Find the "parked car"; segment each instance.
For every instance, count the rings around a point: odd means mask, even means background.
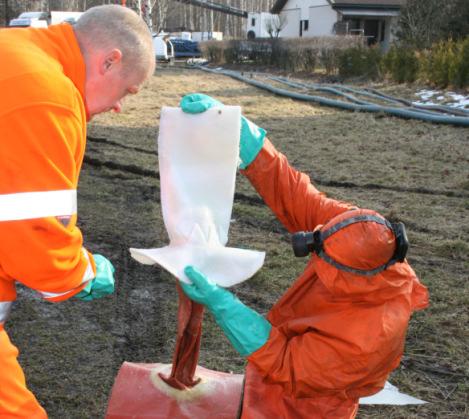
[[[51,16],[49,12],[44,12],[38,11],[40,12],[24,12],[20,14],[17,18],[10,20],[9,25],[11,27],[26,27],[30,26],[37,27],[46,27],[50,24]]]
[[[174,48],[174,54],[176,58],[196,58],[201,56],[201,51],[199,50],[198,43],[194,41],[180,38],[171,37],[171,42]]]

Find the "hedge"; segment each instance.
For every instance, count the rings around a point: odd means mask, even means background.
[[[399,83],[412,82],[419,80],[440,87],[452,86],[462,88],[469,86],[469,37],[459,41],[450,40],[438,42],[428,49],[418,50],[402,45],[395,45],[384,55],[378,47],[365,47],[364,38],[357,36],[337,36],[309,38],[281,39],[214,41],[203,42],[200,46],[204,57],[216,64],[231,64],[248,63],[260,66],[270,66],[290,72],[310,72],[321,71],[330,75],[337,74],[344,78],[357,77],[367,79],[388,78]]]

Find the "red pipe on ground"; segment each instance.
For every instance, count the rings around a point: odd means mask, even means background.
[[[124,363],[119,371],[113,386],[105,419],[128,419],[132,418],[159,419],[167,418],[176,419],[206,419],[210,417],[218,419],[234,419],[239,417],[244,376],[239,374],[230,374],[206,369],[197,365],[201,339],[204,307],[191,301],[183,292],[177,282],[177,288],[179,297],[177,338],[172,365],[162,364]]]

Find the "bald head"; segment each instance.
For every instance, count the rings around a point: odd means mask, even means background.
[[[145,79],[153,73],[155,65],[155,59],[151,34],[146,24],[136,13],[129,9],[118,5],[104,5],[88,9],[80,18],[74,26],[75,33],[86,62],[89,57],[96,53],[118,49],[122,54],[122,69],[124,73],[138,73]]]

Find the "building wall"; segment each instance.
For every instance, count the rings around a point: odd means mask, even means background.
[[[391,17],[389,20],[390,26],[389,40],[391,44],[392,43],[397,40],[396,32],[398,32],[399,28],[399,17]]]
[[[295,9],[291,9],[285,10],[285,9],[281,12],[281,16],[285,16],[286,22],[285,26],[280,33],[280,37],[285,38],[299,37],[299,23],[301,14],[301,10],[299,8]]]
[[[300,9],[300,19],[303,20],[308,19],[310,13],[309,11],[312,6],[318,9],[331,9],[330,3],[326,0],[288,0],[284,7],[283,11],[294,9]]]
[[[300,21],[308,20],[308,30],[305,31],[303,26],[301,37],[307,37],[328,36],[333,35],[334,24],[340,20],[339,13],[334,10],[327,0],[288,0],[280,14],[285,16],[287,21],[284,27],[280,33],[280,37],[287,38],[300,37]],[[382,20],[385,25],[384,39],[381,46],[385,51],[389,49],[390,45],[395,39],[395,34],[398,18],[394,17],[380,18],[376,17],[375,19]]]
[[[317,8],[315,7],[309,7],[309,26],[308,31],[303,31],[303,37],[324,36],[328,36],[333,35],[333,28],[338,19],[337,12],[330,7]]]
[[[278,20],[278,16],[265,12],[255,13],[257,12],[249,12],[246,21],[246,35],[250,31],[254,32],[256,38],[265,38],[270,37],[269,32],[268,34],[267,28],[270,22],[273,18]],[[252,19],[255,19],[255,24],[256,25],[252,26]]]
[[[280,14],[286,16],[287,22],[280,34],[281,37],[300,37],[300,20],[309,20],[308,31],[302,31],[302,36],[307,37],[331,35],[333,25],[337,19],[337,14],[332,8],[327,0],[288,0]]]

